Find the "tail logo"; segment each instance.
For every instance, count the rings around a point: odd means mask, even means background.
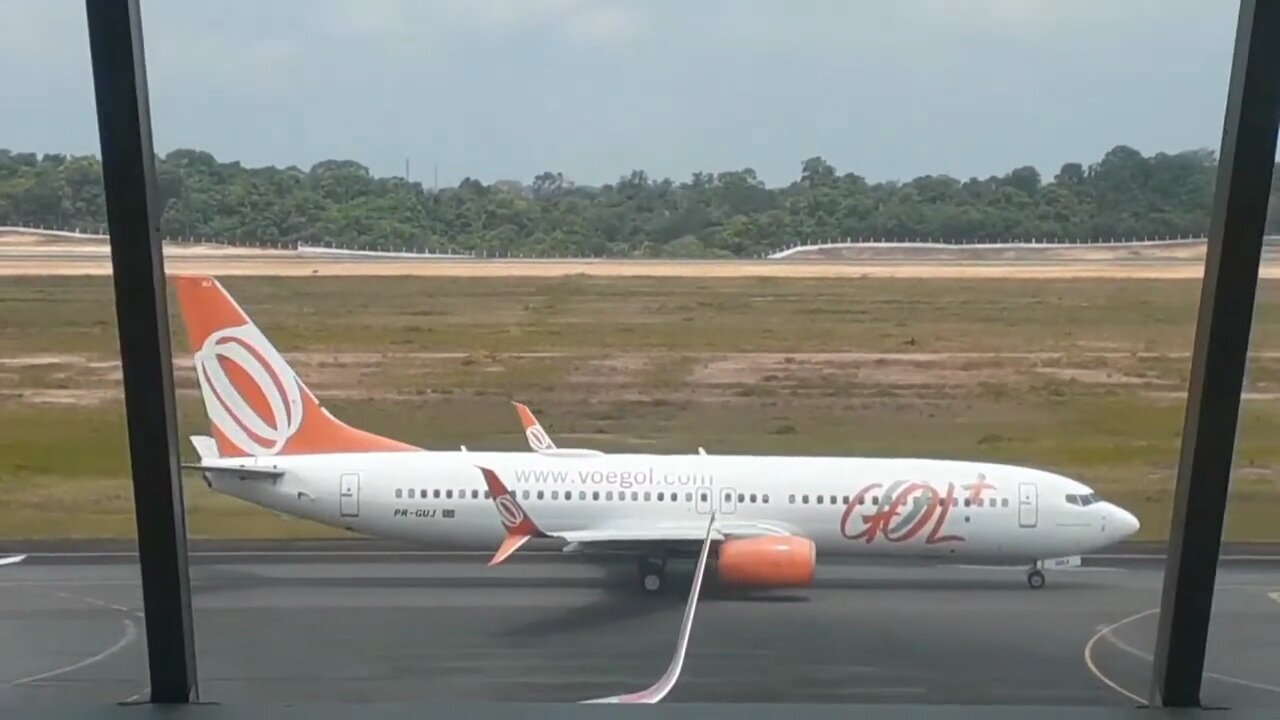
[[[507,529],[512,529],[519,525],[525,518],[525,514],[517,503],[508,495],[502,495],[493,500],[497,509],[503,524]]]
[[[209,336],[194,357],[196,372],[208,416],[214,425],[231,442],[247,453],[257,456],[277,454],[300,428],[303,420],[302,388],[296,376],[284,360],[254,325],[247,324],[216,331]],[[264,413],[254,408],[227,373],[224,361],[239,366],[242,382],[246,377],[257,389],[266,405]]]
[[[532,425],[525,430],[525,433],[528,441],[533,449],[540,451],[556,448],[547,434],[540,425]]]

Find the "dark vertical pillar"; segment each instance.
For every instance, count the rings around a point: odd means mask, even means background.
[[[1172,707],[1199,707],[1205,654],[1247,356],[1280,117],[1280,3],[1273,0],[1242,0],[1226,107],[1216,189],[1196,333],[1154,661],[1150,703]]]
[[[87,14],[105,190],[122,367],[147,640],[151,702],[180,703],[195,699],[196,673],[187,563],[185,518],[179,464],[162,247],[157,231],[159,211],[155,204],[154,165],[139,0],[86,0]]]

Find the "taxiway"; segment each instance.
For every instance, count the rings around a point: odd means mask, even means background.
[[[193,557],[192,581],[201,699],[215,701],[573,701],[646,687],[662,673],[671,655],[687,589],[675,576],[670,596],[640,597],[630,564],[608,569],[541,554],[489,568],[476,556],[369,554],[255,555],[251,548]],[[1047,589],[1029,591],[1019,569],[869,565],[824,565],[813,589],[741,595],[705,589],[683,675],[667,702],[703,701],[1133,705],[1146,694],[1161,581],[1159,562],[1129,556],[1051,575]],[[144,633],[137,568],[126,555],[66,556],[52,551],[0,572],[0,704],[80,699],[114,703],[146,692]],[[1224,564],[1219,574],[1205,702],[1237,707],[1267,707],[1280,701],[1280,562],[1261,558]]]

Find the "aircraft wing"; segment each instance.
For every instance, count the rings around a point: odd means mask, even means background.
[[[614,704],[654,704],[660,701],[674,688],[682,669],[690,637],[700,589],[703,582],[709,549],[714,539],[715,516],[713,512],[708,522],[689,596],[682,620],[674,653],[667,669],[657,682],[642,691],[599,698],[583,701],[585,703]]]
[[[692,545],[703,541],[709,530],[699,522],[692,521],[687,523],[640,526],[632,523],[607,525],[591,529],[544,533],[544,536],[562,539],[568,543],[565,552],[587,552],[642,548],[649,545],[664,546]],[[735,538],[777,535],[791,535],[795,532],[785,527],[751,521],[737,521],[720,519],[710,531],[711,540],[716,543]]]

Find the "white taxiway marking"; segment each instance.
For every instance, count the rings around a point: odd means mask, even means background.
[[[1093,660],[1093,650],[1097,642],[1104,637],[1110,637],[1110,633],[1117,628],[1152,614],[1159,612],[1159,606],[1130,616],[1102,628],[1095,633],[1086,644],[1084,650],[1084,661],[1088,669],[1101,681],[1112,689],[1142,705],[1146,705],[1148,701],[1138,695],[1123,688],[1100,671]]]
[[[1146,700],[1118,685],[1099,671],[1092,659],[1092,652],[1097,641],[1104,639],[1123,651],[1147,662],[1153,661],[1153,656],[1128,644],[1114,635],[1113,631],[1122,626],[1160,611],[1156,607],[1128,617],[1100,629],[1085,646],[1085,662],[1092,673],[1111,688],[1142,704],[1146,704]],[[1218,673],[1210,672],[1206,670],[1203,675],[1220,681],[1252,688],[1269,692],[1280,693],[1280,686],[1276,686]]]
[[[123,618],[124,634],[114,645],[99,653],[73,664],[35,675],[30,676],[10,682],[9,686],[16,686],[35,682],[71,672],[98,662],[122,650],[134,641],[138,635],[137,625],[130,618]]]

